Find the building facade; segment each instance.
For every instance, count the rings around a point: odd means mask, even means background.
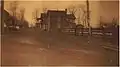
[[[41,13],[41,18],[38,19],[42,21],[40,23],[42,27],[43,28],[44,28],[48,31],[56,31],[61,30],[67,27],[71,27],[71,25],[70,24],[75,22],[75,18],[76,19],[74,15],[75,14],[67,14],[67,10],[65,9],[64,11],[54,10],[48,10],[47,13]]]

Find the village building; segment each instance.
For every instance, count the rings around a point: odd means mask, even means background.
[[[37,18],[38,20],[42,20],[41,21],[39,24],[41,25],[41,28],[43,28],[47,30],[48,31],[53,31],[64,30],[62,29],[66,28],[70,27],[68,28],[72,27],[73,23],[75,26],[75,22],[76,16],[75,18],[74,14],[67,14],[67,9],[63,10],[65,11],[55,10],[48,10],[47,13],[41,13],[41,18]]]
[[[17,30],[17,28],[24,28],[22,27],[27,28],[28,26],[28,22],[25,20],[22,21],[20,20],[16,17],[9,14],[9,12],[7,12],[4,8],[3,10],[2,13],[3,11],[2,16],[2,20],[1,24],[3,24],[1,26],[2,30],[1,28],[2,32],[3,33],[7,31]]]

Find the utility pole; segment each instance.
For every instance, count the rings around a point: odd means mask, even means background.
[[[91,36],[91,31],[90,20],[89,22],[90,18],[89,7],[89,2],[90,1],[86,0],[87,10],[87,22],[89,30],[88,31],[89,36]]]
[[[1,3],[1,19],[0,17],[1,22],[1,24],[0,22],[1,27],[0,30],[2,35],[4,32],[4,18],[5,20],[4,15],[4,1],[2,0]],[[3,13],[2,14],[2,12],[3,12]]]
[[[88,30],[88,44],[90,44],[90,40],[91,32],[90,20],[89,7],[89,2],[90,1],[86,0],[87,10],[87,18]]]

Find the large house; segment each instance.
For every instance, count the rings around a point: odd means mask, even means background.
[[[18,19],[16,18],[18,17],[15,17],[9,14],[9,12],[8,12],[4,9],[3,8],[2,15],[2,24],[1,22],[2,26],[1,24],[2,32],[2,33],[6,31],[12,29],[10,28],[15,29],[18,27],[20,28],[24,27],[24,28],[28,27],[28,22],[26,20],[22,21]]]
[[[68,27],[71,27],[72,24],[76,24],[74,23],[76,18],[74,15],[75,14],[67,14],[67,9],[63,10],[65,11],[55,10],[48,10],[47,13],[41,13],[41,18],[37,18],[37,20],[41,20],[40,25],[41,23],[41,28],[43,28],[49,31],[56,31],[61,30]]]

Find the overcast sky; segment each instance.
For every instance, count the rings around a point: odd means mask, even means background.
[[[59,0],[55,1],[24,1],[20,0],[19,2],[18,0],[19,4],[18,11],[20,7],[24,7],[25,9],[25,19],[30,23],[34,23],[34,21],[32,17],[32,12],[37,8],[39,8],[40,14],[43,10],[41,9],[45,8],[50,9],[59,9],[57,10],[61,9],[64,9],[70,6],[71,5],[77,5],[79,4],[86,5],[86,2],[84,1],[73,1],[75,0],[71,1],[57,1]],[[90,5],[91,17],[91,25],[94,27],[98,25],[99,24],[98,20],[99,20],[100,15],[105,15],[103,16],[107,19],[109,19],[109,17],[113,18],[112,17],[117,15],[118,13],[118,3],[114,2],[115,3],[109,2],[108,1],[101,4],[100,3],[99,1],[92,1],[94,0],[90,1]],[[6,10],[8,10],[9,13],[9,6],[10,2],[13,2],[11,1],[5,1],[4,6]],[[105,6],[102,6],[103,5]],[[103,13],[100,13],[101,12]]]
[[[75,1],[19,1],[19,6],[18,11],[20,7],[24,7],[25,9],[25,19],[31,23],[32,21],[33,23],[32,19],[33,21],[32,16],[32,11],[33,13],[35,9],[38,8],[41,14],[42,11],[43,13],[43,8],[52,9],[56,9],[61,10],[59,9],[64,9],[71,5],[75,5],[85,3],[82,1],[77,1],[79,2]],[[9,11],[9,6],[10,2],[13,2],[11,1],[5,1],[5,9]]]

